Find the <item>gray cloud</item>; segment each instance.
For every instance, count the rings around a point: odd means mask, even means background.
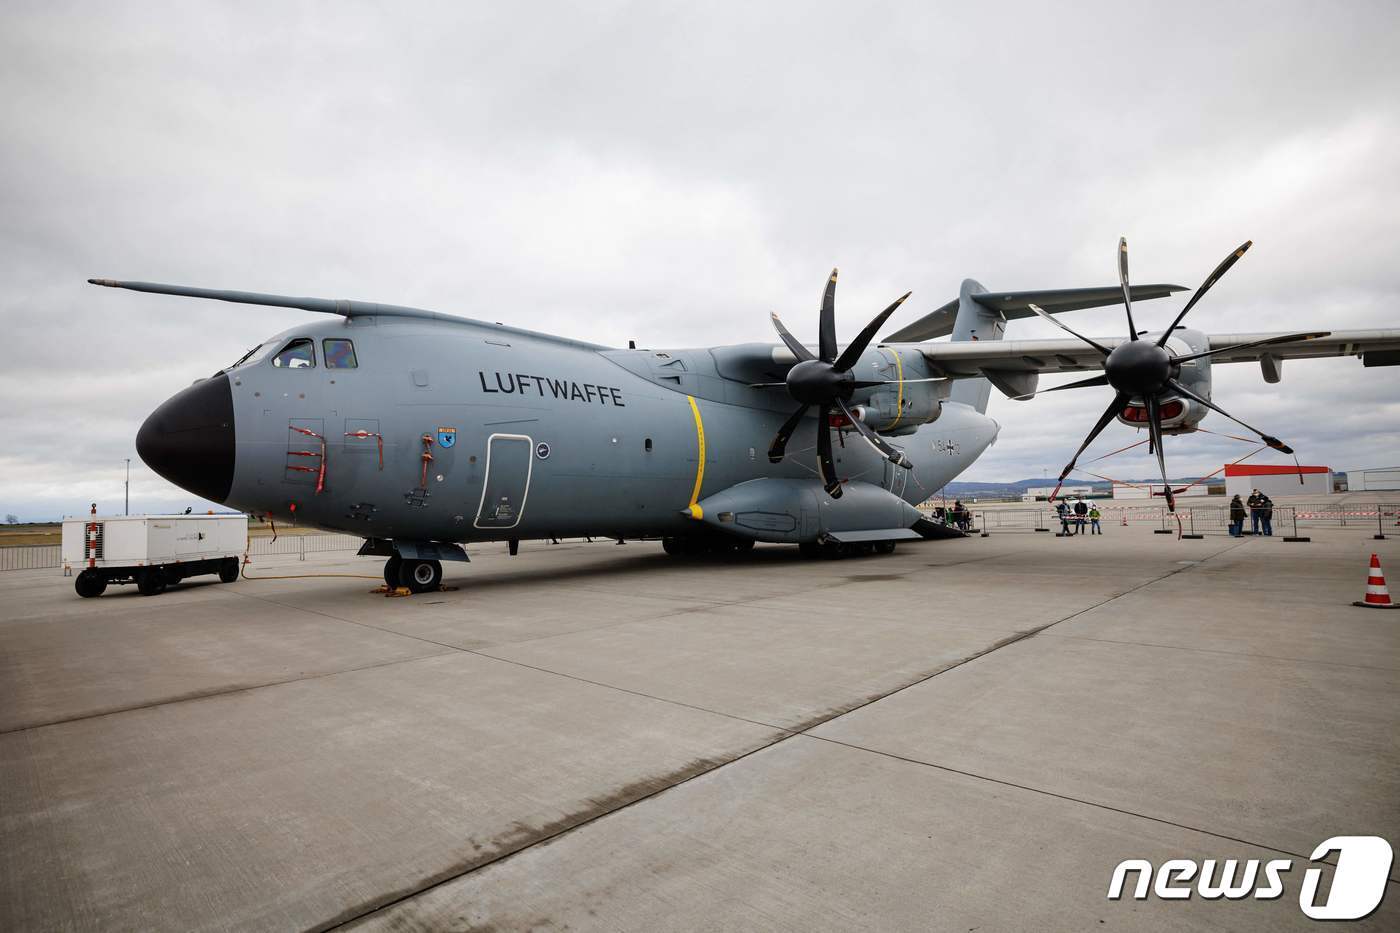
[[[1400,326],[1400,266],[1394,260],[1400,180],[1400,69],[1393,58],[1400,8],[1377,4],[1175,4],[1165,7],[928,4],[494,5],[6,4],[0,15],[0,321],[4,325],[1,510],[38,518],[120,498],[121,466],[141,419],[165,397],[296,321],[300,314],[100,291],[82,283],[92,275],[393,301],[598,340],[673,347],[771,339],[765,313],[776,308],[806,332],[826,269],[842,266],[841,329],[849,337],[892,296],[914,288],[904,321],[949,299],[967,275],[1000,289],[1112,283],[1115,238],[1130,237],[1135,278],[1195,285],[1229,248],[1249,236],[1258,245],[1192,316],[1208,331]],[[1265,386],[1253,366],[1218,367],[1217,398],[1237,413],[1293,442],[1305,459],[1344,468],[1400,462],[1400,373],[1345,360],[1289,363],[1282,386]],[[993,402],[1003,437],[968,477],[1011,480],[1061,466],[1106,400],[1088,390],[1023,403]],[[1174,473],[1207,472],[1249,448],[1201,435],[1167,442]],[[191,501],[137,464],[132,470],[139,508],[179,507]],[[1121,309],[1075,314],[1087,332],[1121,333]],[[1143,306],[1148,321],[1160,323],[1180,304],[1168,300]],[[1095,450],[1131,443],[1130,430],[1115,426]],[[1016,334],[1051,336],[1047,325],[1017,322]],[[1150,474],[1145,456],[1116,469]]]

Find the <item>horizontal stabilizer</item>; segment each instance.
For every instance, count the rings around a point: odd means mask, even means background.
[[[1119,286],[1100,287],[1012,292],[989,292],[972,295],[973,300],[989,310],[999,312],[1005,319],[1011,320],[1036,316],[1027,307],[1033,303],[1052,314],[1122,303],[1122,292]],[[883,339],[882,343],[920,342],[953,333],[959,302],[954,300]],[[1135,302],[1164,297],[1186,289],[1182,286],[1167,284],[1132,285],[1130,294]]]

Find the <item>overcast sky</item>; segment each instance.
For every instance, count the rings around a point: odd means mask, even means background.
[[[0,10],[0,313],[4,339],[0,391],[0,511],[34,519],[121,505],[123,458],[132,457],[133,512],[195,503],[135,459],[135,430],[162,400],[305,314],[104,290],[83,283],[90,276],[389,301],[620,345],[691,346],[773,340],[766,314],[773,309],[810,341],[825,273],[839,265],[838,326],[844,341],[898,293],[914,289],[890,330],[951,299],[966,276],[999,290],[1114,284],[1116,238],[1128,236],[1134,279],[1195,286],[1232,247],[1248,237],[1257,245],[1193,313],[1189,323],[1212,332],[1400,327],[1400,3],[813,3],[361,4],[5,3]],[[1400,464],[1400,368],[1368,369],[1349,359],[1287,363],[1282,384],[1269,387],[1252,364],[1216,368],[1215,400],[1296,446],[1303,460],[1343,469]],[[1015,404],[993,393],[1002,439],[962,479],[1008,480],[1057,472],[1107,401],[1106,390],[1083,390]],[[1173,475],[1205,474],[1250,448],[1202,435],[1167,440]],[[1124,332],[1121,308],[1073,313],[1072,325],[1102,336]],[[1165,325],[1185,296],[1141,305],[1139,326]],[[1131,443],[1133,430],[1115,424],[1092,450]],[[1151,475],[1146,456],[1119,460],[1115,475]],[[1059,336],[1040,321],[1011,324],[1013,336]]]

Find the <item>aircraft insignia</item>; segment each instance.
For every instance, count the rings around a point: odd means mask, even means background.
[[[439,427],[437,430],[437,441],[440,447],[445,449],[449,449],[455,446],[456,438],[456,429],[452,427]]]

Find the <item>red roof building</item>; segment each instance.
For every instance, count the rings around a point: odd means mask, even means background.
[[[1332,492],[1332,470],[1326,466],[1255,464],[1242,463],[1225,466],[1226,490],[1227,496],[1239,495],[1246,500],[1256,488],[1270,497],[1308,495],[1326,495]]]

